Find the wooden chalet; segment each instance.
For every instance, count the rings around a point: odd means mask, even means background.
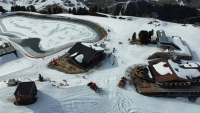
[[[23,82],[19,83],[19,84],[14,94],[17,102],[20,104],[31,104],[35,102],[36,102],[37,98],[37,89],[36,85],[34,81],[30,81],[32,82]]]
[[[69,63],[70,63],[80,68],[89,68],[87,67],[91,68],[93,67],[104,59],[105,57],[103,53],[104,53],[104,48],[95,46],[88,43],[83,43],[79,42],[77,43],[68,51],[69,55],[65,57]]]

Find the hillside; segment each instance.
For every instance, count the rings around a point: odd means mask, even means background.
[[[189,102],[186,98],[170,98],[160,97],[160,98],[144,96],[137,93],[134,86],[127,84],[125,89],[118,88],[116,86],[122,76],[127,76],[127,72],[134,66],[138,64],[147,64],[148,62],[147,58],[151,53],[162,51],[157,45],[150,44],[148,45],[129,45],[128,39],[132,37],[133,33],[136,32],[138,39],[138,34],[140,30],[152,30],[156,31],[161,29],[165,31],[168,37],[175,36],[180,36],[184,43],[189,46],[190,49],[193,56],[192,62],[197,62],[200,66],[200,49],[199,42],[200,44],[199,33],[200,27],[193,27],[190,23],[186,26],[180,26],[183,24],[172,23],[158,20],[160,25],[156,27],[151,24],[146,24],[153,20],[150,18],[146,18],[134,17],[133,21],[122,20],[110,18],[89,16],[83,16],[67,14],[59,14],[59,16],[64,16],[87,20],[97,23],[107,29],[111,29],[108,33],[107,41],[102,40],[95,43],[98,44],[104,42],[109,50],[105,53],[110,53],[114,47],[116,51],[112,54],[110,58],[105,59],[100,67],[95,67],[90,73],[73,74],[68,74],[54,70],[48,69],[47,65],[52,59],[62,55],[70,49],[69,48],[47,57],[38,59],[33,59],[26,56],[17,45],[16,48],[18,52],[19,58],[17,58],[12,54],[0,57],[0,108],[3,113],[9,112],[22,113],[28,112],[45,113],[43,112],[50,113],[61,112],[68,113],[134,113],[189,113],[187,112],[195,113],[199,113],[200,98],[194,103]],[[8,80],[13,78],[23,81],[29,81],[29,79],[35,81],[38,91],[38,97],[37,102],[31,105],[23,106],[16,106],[13,104],[14,98],[14,92],[17,86],[8,87],[6,83]],[[97,94],[92,91],[86,84],[92,81],[97,83],[96,84],[104,89],[101,92]],[[51,82],[37,82],[39,74],[51,80]],[[64,83],[63,80],[67,80],[68,86],[59,87],[59,83]],[[115,64],[113,65],[109,62],[113,62],[115,59]],[[9,20],[5,22],[13,23],[14,22]],[[41,22],[37,23],[33,23],[39,26]],[[22,28],[26,28],[26,25],[23,25]],[[4,36],[0,36],[1,38],[7,38]],[[84,75],[86,79],[82,79]],[[57,34],[58,37],[62,35]],[[50,30],[46,33],[50,33]],[[119,44],[120,41],[123,44]]]

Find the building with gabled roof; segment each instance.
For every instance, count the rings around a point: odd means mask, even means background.
[[[17,52],[13,46],[8,42],[1,39],[0,40],[0,57],[8,54],[13,53],[17,56]]]
[[[36,102],[37,98],[37,89],[36,85],[34,81],[29,81],[31,82],[23,82],[19,83],[19,84],[14,94],[17,102],[21,104],[30,104]]]
[[[55,69],[60,71],[63,72],[70,74],[81,73],[86,72],[91,69],[98,64],[100,65],[100,63],[104,58],[105,60],[105,55],[104,50],[105,47],[98,46],[97,44],[93,45],[89,43],[85,43],[77,42],[69,51],[57,59],[55,59],[48,64],[48,67],[51,69]],[[56,62],[58,63],[55,63]]]
[[[99,60],[97,59],[101,59],[104,58],[103,51],[104,53],[104,48],[95,46],[91,44],[87,43],[84,43],[78,42],[68,51],[69,55],[65,57],[68,61],[79,67],[87,67],[88,65],[92,65],[97,64],[94,62]]]

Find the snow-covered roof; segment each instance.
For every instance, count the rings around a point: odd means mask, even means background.
[[[172,68],[174,72],[175,72],[178,77],[182,78],[187,79],[187,76],[197,77],[200,76],[200,72],[196,69],[185,69],[180,67],[179,64],[175,63],[171,60],[169,58],[168,62]],[[194,63],[190,63],[194,66],[195,66]]]
[[[78,53],[78,52],[73,53],[75,54],[70,55],[70,57],[76,56]]]
[[[74,58],[80,63],[84,62],[83,61],[84,55],[82,54],[80,54]]]
[[[180,37],[175,36],[174,38],[168,37],[168,40],[174,43],[180,47],[182,49],[180,50],[174,50],[175,54],[183,56],[192,56],[192,55],[188,47],[184,45]]]
[[[195,63],[187,63],[183,64],[179,64],[182,66],[186,67],[187,69],[187,67],[192,68],[197,68],[199,66]]]
[[[157,72],[161,75],[165,75],[169,73],[172,74],[172,73],[169,67],[164,67],[163,65],[167,64],[165,63],[167,62],[160,62],[158,63],[153,65],[153,66]]]
[[[153,78],[149,68],[148,66],[145,67],[149,70],[148,71],[149,78]]]
[[[0,43],[1,46],[3,43],[9,43],[7,41],[1,40]]]
[[[104,48],[95,46],[93,44],[89,43],[80,43],[86,46],[94,49],[95,50],[99,51],[104,50]]]

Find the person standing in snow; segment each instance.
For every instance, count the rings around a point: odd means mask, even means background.
[[[131,84],[131,80],[129,80],[130,86]]]

